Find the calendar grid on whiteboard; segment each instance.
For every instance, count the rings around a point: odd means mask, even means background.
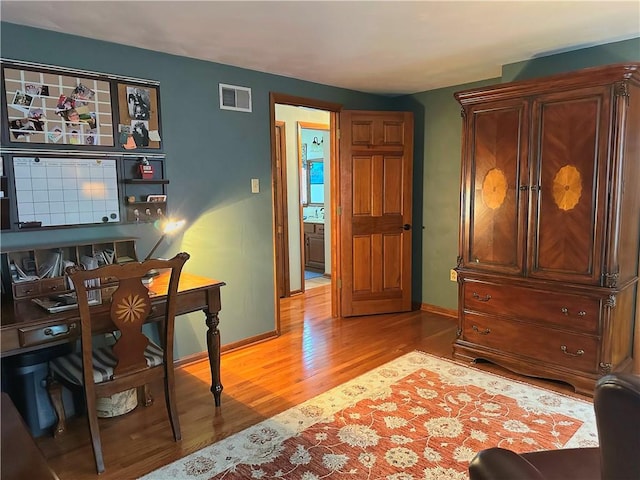
[[[19,222],[41,222],[43,227],[88,224],[120,222],[116,159],[55,158],[29,157],[14,157],[13,161],[17,208]]]

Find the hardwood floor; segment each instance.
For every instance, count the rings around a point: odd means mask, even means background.
[[[176,374],[177,399],[183,440],[174,443],[166,413],[160,384],[151,386],[157,401],[149,408],[139,407],[124,417],[100,420],[106,471],[100,478],[126,480],[138,477],[291,407],[408,352],[420,350],[450,359],[457,324],[453,319],[423,311],[342,319],[331,319],[329,287],[317,287],[303,295],[283,300],[281,304],[282,335],[278,338],[224,354],[222,358],[222,407],[216,411],[210,391],[210,378],[208,362],[202,361],[178,368]],[[85,417],[69,420],[69,431],[63,439],[41,437],[37,441],[51,466],[62,480],[97,479]],[[494,365],[482,363],[477,367],[506,376],[532,382],[573,396],[571,387],[561,383],[530,379],[515,375]],[[220,321],[224,324],[224,311]]]

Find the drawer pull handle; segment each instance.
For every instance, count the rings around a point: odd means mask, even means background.
[[[475,299],[482,302],[487,302],[492,298],[491,295],[488,294],[483,297],[481,297],[478,293],[474,292],[473,293],[472,295],[474,299]]]
[[[560,309],[563,314],[568,316],[569,314],[568,308],[564,307]],[[577,315],[579,317],[583,317],[586,315],[586,311],[579,311]]]
[[[60,335],[68,335],[76,328],[76,324],[73,323],[69,325],[58,325],[51,327],[46,328],[44,331],[44,336],[50,336],[54,337]]]
[[[481,335],[487,335],[489,334],[491,330],[488,328],[485,329],[481,331],[476,325],[473,325],[472,328],[474,331]]]
[[[576,353],[569,352],[567,349],[566,345],[562,345],[560,348],[563,353],[567,355],[577,357],[577,356],[581,356],[585,353],[584,350],[580,349],[577,350]]]

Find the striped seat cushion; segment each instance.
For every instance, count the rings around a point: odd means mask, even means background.
[[[68,355],[56,358],[50,361],[51,371],[70,382],[77,385],[83,385],[82,368],[82,358],[81,353],[73,353]],[[93,375],[95,383],[101,383],[112,379],[116,362],[116,358],[113,353],[111,347],[93,348]],[[150,340],[144,353],[148,367],[154,367],[163,364],[163,352],[161,348]]]

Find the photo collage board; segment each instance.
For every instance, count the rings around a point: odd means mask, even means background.
[[[119,143],[126,149],[147,148],[160,148],[160,143],[158,107],[157,90],[141,86],[124,84],[120,83],[118,87],[118,98],[120,121],[118,128]]]
[[[55,145],[76,146],[82,149],[94,149],[105,148],[110,150],[161,149],[159,103],[159,88],[157,82],[115,76],[53,67],[33,66],[2,60],[3,110],[3,144]]]
[[[99,79],[81,78],[58,74],[6,68],[4,74],[7,114],[10,142],[46,144],[89,145],[114,146],[110,83]]]

